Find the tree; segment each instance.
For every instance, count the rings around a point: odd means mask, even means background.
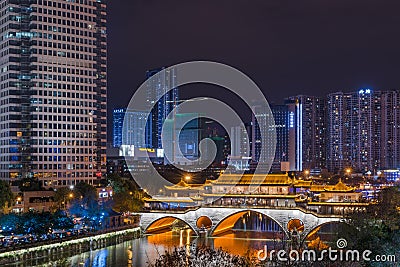
[[[400,194],[399,187],[391,187],[382,190],[379,195],[377,204],[371,205],[368,206],[366,212],[361,212],[350,214],[347,219],[347,223],[358,230],[352,230],[348,227],[341,227],[339,230],[338,236],[347,240],[349,248],[356,249],[360,251],[369,250],[378,254],[397,254],[396,258],[400,256],[398,249],[400,246],[400,231],[399,227],[400,219]]]
[[[0,180],[0,193],[1,191],[0,198],[0,206],[1,210],[0,212],[4,214],[4,213],[8,213],[9,210],[13,204],[15,197],[11,189],[10,185],[6,181]]]
[[[398,230],[400,223],[400,187],[390,187],[382,190],[378,196],[378,205],[374,205],[370,207],[370,211],[369,214],[376,220],[380,220],[388,227],[392,230]]]
[[[52,226],[53,229],[71,229],[74,227],[74,223],[72,218],[61,211],[57,211],[57,212],[51,214]]]
[[[144,192],[138,188],[138,186],[131,179],[127,178],[122,178],[115,174],[112,174],[107,177],[109,182],[113,189],[113,209],[118,212],[136,212],[141,210],[143,206],[143,200]]]
[[[109,209],[107,203],[99,203],[97,197],[97,192],[96,188],[88,184],[81,182],[74,187],[74,198],[71,202],[69,210],[70,214],[72,214],[78,217],[82,217],[86,223],[90,225],[94,230],[101,228],[105,220],[108,215]]]
[[[67,187],[60,187],[62,188],[58,188],[54,195],[54,201],[57,205],[58,209],[61,209],[63,206],[65,209],[66,205],[66,202],[71,200],[72,199],[74,194],[73,193],[71,189]]]
[[[107,177],[109,183],[113,189],[113,193],[116,194],[123,192],[124,192],[128,189],[126,184],[125,179],[124,179],[116,174],[111,174]]]
[[[74,198],[77,198],[89,200],[97,200],[97,192],[96,188],[91,185],[88,184],[83,182],[80,182],[75,186],[73,191],[74,195]]]
[[[53,225],[50,212],[44,212],[40,213],[34,212],[28,212],[21,215],[21,219],[23,223],[22,226],[24,234],[30,234],[40,236],[49,233],[49,232]]]
[[[0,216],[0,225],[3,232],[10,233],[19,234],[23,232],[22,227],[22,221],[21,216],[14,213],[9,213],[11,214],[8,214]]]
[[[120,193],[115,193],[113,196],[113,200],[114,206],[113,204],[113,209],[118,212],[136,212],[140,211],[143,206],[143,205],[142,201],[134,197],[126,192],[118,192]]]

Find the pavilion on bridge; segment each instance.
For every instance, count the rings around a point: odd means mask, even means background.
[[[224,206],[265,206],[294,207],[296,195],[292,193],[292,179],[286,174],[242,174],[224,174],[214,181],[213,180],[209,190],[205,190],[203,194],[205,204],[210,204]]]
[[[314,186],[311,187],[310,190],[313,195],[312,200],[307,202],[308,209],[312,210],[318,213],[330,214],[334,214],[341,215],[356,211],[364,211],[366,207],[370,204],[362,201],[362,192],[356,192],[356,188],[348,186],[339,179],[338,183],[334,185]]]

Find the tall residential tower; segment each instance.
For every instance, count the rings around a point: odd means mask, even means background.
[[[23,178],[36,178],[43,181],[44,186],[51,187],[70,185],[83,181],[93,183],[105,173],[106,155],[106,114],[107,68],[106,21],[106,5],[104,0],[77,0],[73,1],[51,0],[0,0],[0,7],[0,77],[0,160],[0,178],[13,181]]]
[[[357,92],[347,93],[339,92],[328,95],[328,169],[335,172],[342,169],[350,167],[355,170],[363,172],[376,170],[382,167],[380,162],[381,154],[381,147],[386,146],[381,143],[382,113],[381,92],[378,91],[374,92],[369,89],[362,89]],[[388,98],[387,101],[392,101]]]

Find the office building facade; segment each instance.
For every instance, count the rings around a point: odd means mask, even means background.
[[[263,144],[262,140],[262,136],[269,138],[275,127],[274,124],[274,120],[272,112],[269,112],[269,108],[264,105],[256,105],[252,107],[252,123],[251,121],[252,128],[251,139],[252,137],[251,146],[251,153],[252,163],[257,163],[257,167],[261,170],[266,172],[270,171],[271,166],[274,159],[274,155],[272,155],[268,152],[276,150],[276,143],[272,142],[268,142]],[[262,152],[262,148],[264,148],[264,153]]]
[[[295,142],[295,146],[291,146],[290,154],[295,158],[296,165],[295,170],[300,171],[318,168],[322,169],[326,167],[326,137],[327,130],[326,115],[326,99],[322,97],[300,95],[298,96],[290,97],[287,103],[290,108],[289,121],[289,127],[291,131],[289,142]]]
[[[65,1],[58,0],[50,1],[45,0],[29,1],[4,1],[0,2],[1,35],[0,46],[0,102],[1,106],[0,127],[0,178],[14,182],[22,178],[36,178],[42,181],[44,186],[52,187],[72,185],[82,181],[94,183],[105,173],[106,159],[106,106],[107,86],[106,1],[89,0]]]
[[[282,162],[288,162],[289,150],[288,152],[289,146],[289,112],[288,105],[271,105],[271,110],[274,117],[275,125],[277,140],[276,146],[275,157],[271,169],[274,172],[278,172],[282,170]]]
[[[145,132],[146,118],[148,114],[145,112],[140,111],[128,110],[125,108],[113,109],[113,147],[121,147],[121,145],[133,145],[139,148],[146,148],[146,143],[143,134]]]
[[[172,163],[180,165],[191,165],[191,163],[186,160],[192,161],[197,160],[200,156],[199,144],[202,138],[202,133],[204,126],[204,120],[199,113],[179,113],[174,115],[173,119],[168,117],[165,121],[167,131],[165,132],[164,139],[165,146],[163,148],[166,154],[167,152],[169,157],[164,159],[164,164]]]

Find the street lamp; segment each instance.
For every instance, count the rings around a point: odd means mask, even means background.
[[[191,180],[191,176],[187,175],[188,176],[185,176],[186,181],[187,181]]]
[[[62,205],[63,204],[64,205],[64,209],[66,209],[67,205],[67,200],[65,194],[64,196]],[[71,199],[73,198],[73,193],[71,193],[67,196]]]
[[[308,177],[310,173],[310,171],[309,170],[305,170],[304,172],[305,174],[305,178],[309,178]]]

